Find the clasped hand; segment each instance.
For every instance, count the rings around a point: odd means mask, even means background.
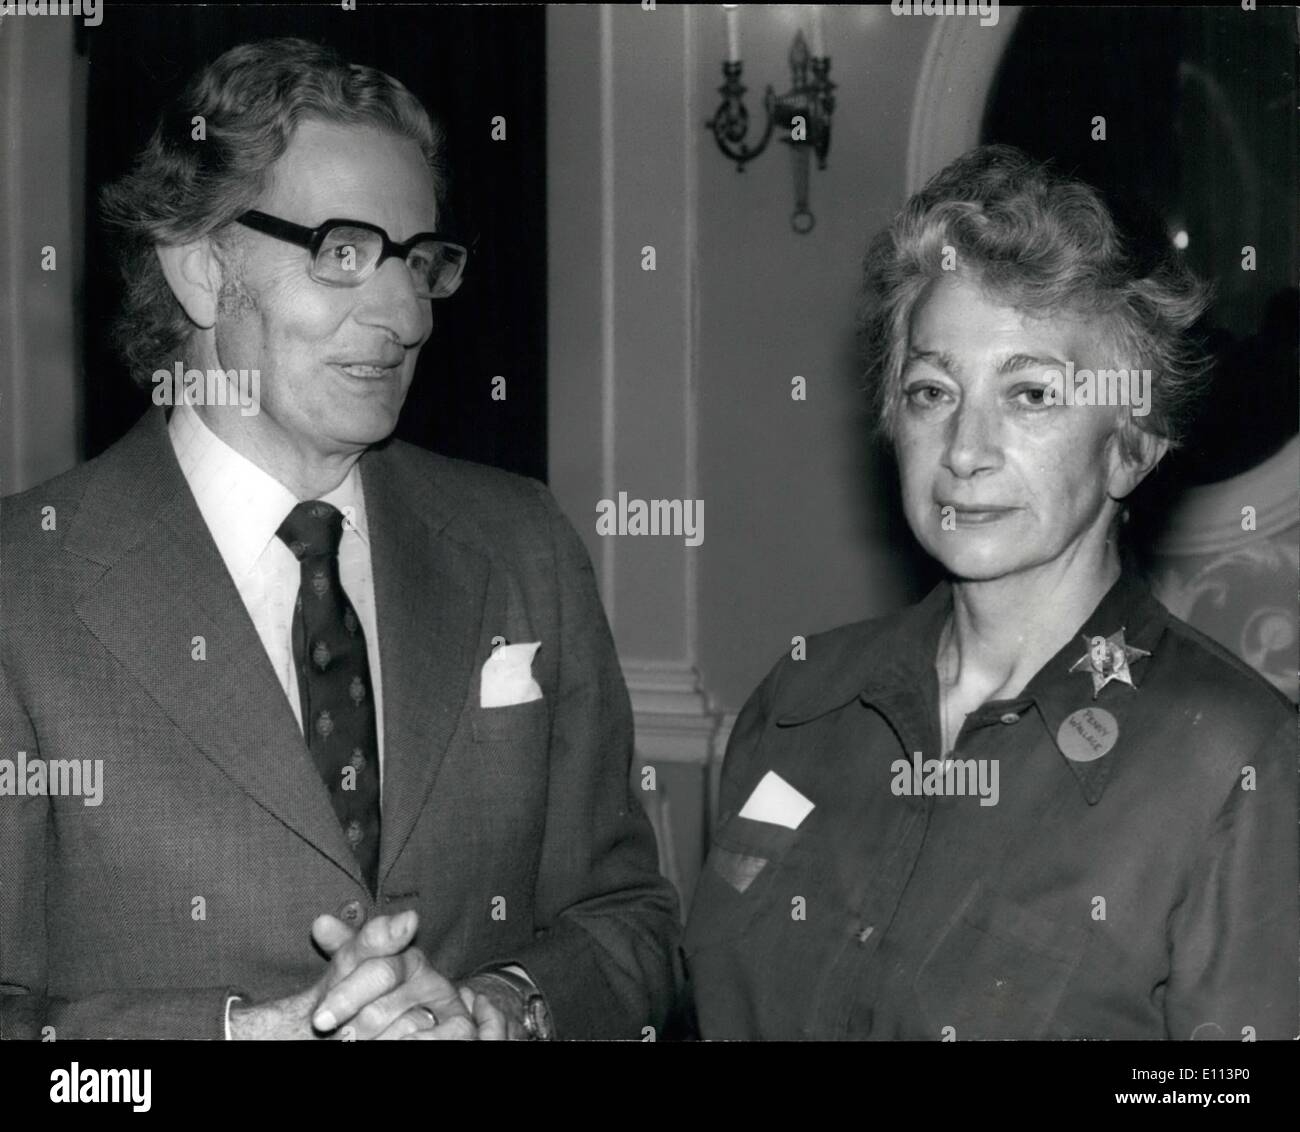
[[[505,1039],[508,1031],[507,1019],[500,1008],[468,986],[457,987],[432,967],[421,950],[412,945],[418,924],[417,912],[407,911],[393,916],[377,915],[356,932],[331,914],[318,917],[312,925],[312,938],[331,960],[322,978],[304,992],[261,1005],[233,1004],[230,1014],[231,1036],[237,1039],[291,1039],[332,1038],[336,1040],[426,1040]]]

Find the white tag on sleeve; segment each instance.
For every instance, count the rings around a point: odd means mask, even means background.
[[[813,803],[773,771],[769,771],[762,778],[740,811],[739,817],[776,824],[796,830],[808,814],[815,808]]]

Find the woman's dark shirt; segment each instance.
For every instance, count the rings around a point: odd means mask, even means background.
[[[950,757],[984,764],[985,803],[991,798],[991,760],[999,765],[996,804],[982,804],[980,797],[901,793],[917,784],[909,764],[939,757],[938,688],[933,659],[952,593],[945,582],[922,602],[884,619],[840,628],[808,640],[805,659],[784,658],[762,682],[737,719],[728,748],[714,844],[697,889],[683,944],[700,1034],[705,1038],[1293,1038],[1298,1030],[1297,726],[1294,705],[1235,657],[1175,617],[1125,574],[1070,641],[1017,697],[984,705],[966,719]],[[1082,638],[1125,630],[1125,642],[1152,655],[1133,660],[1130,674],[1136,687],[1110,681],[1095,698],[1089,671],[1069,671],[1087,648]],[[770,771],[814,805],[797,827],[739,816],[739,811]],[[1109,752],[1084,760],[1113,737]]]

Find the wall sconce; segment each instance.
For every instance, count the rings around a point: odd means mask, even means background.
[[[739,50],[739,14],[736,5],[724,5],[728,45],[728,59],[722,63],[724,82],[718,89],[724,98],[712,119],[706,122],[724,156],[737,163],[737,172],[766,149],[776,126],[788,132],[779,139],[792,147],[794,156],[795,206],[790,222],[796,233],[805,234],[815,226],[815,219],[808,207],[809,155],[815,152],[819,169],[825,170],[829,148],[835,84],[829,80],[830,59],[825,49],[820,5],[813,8],[813,49],[810,54],[801,30],[797,31],[788,57],[792,76],[792,89],[778,96],[768,84],[763,101],[766,122],[759,140],[751,145],[746,140],[749,130],[749,113],[743,100],[747,88],[741,83],[742,67]]]

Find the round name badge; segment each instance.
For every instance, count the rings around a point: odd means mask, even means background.
[[[1117,721],[1111,713],[1101,708],[1089,707],[1072,712],[1062,723],[1057,734],[1057,744],[1066,757],[1076,762],[1090,762],[1102,757],[1112,749],[1118,738],[1119,730]]]

